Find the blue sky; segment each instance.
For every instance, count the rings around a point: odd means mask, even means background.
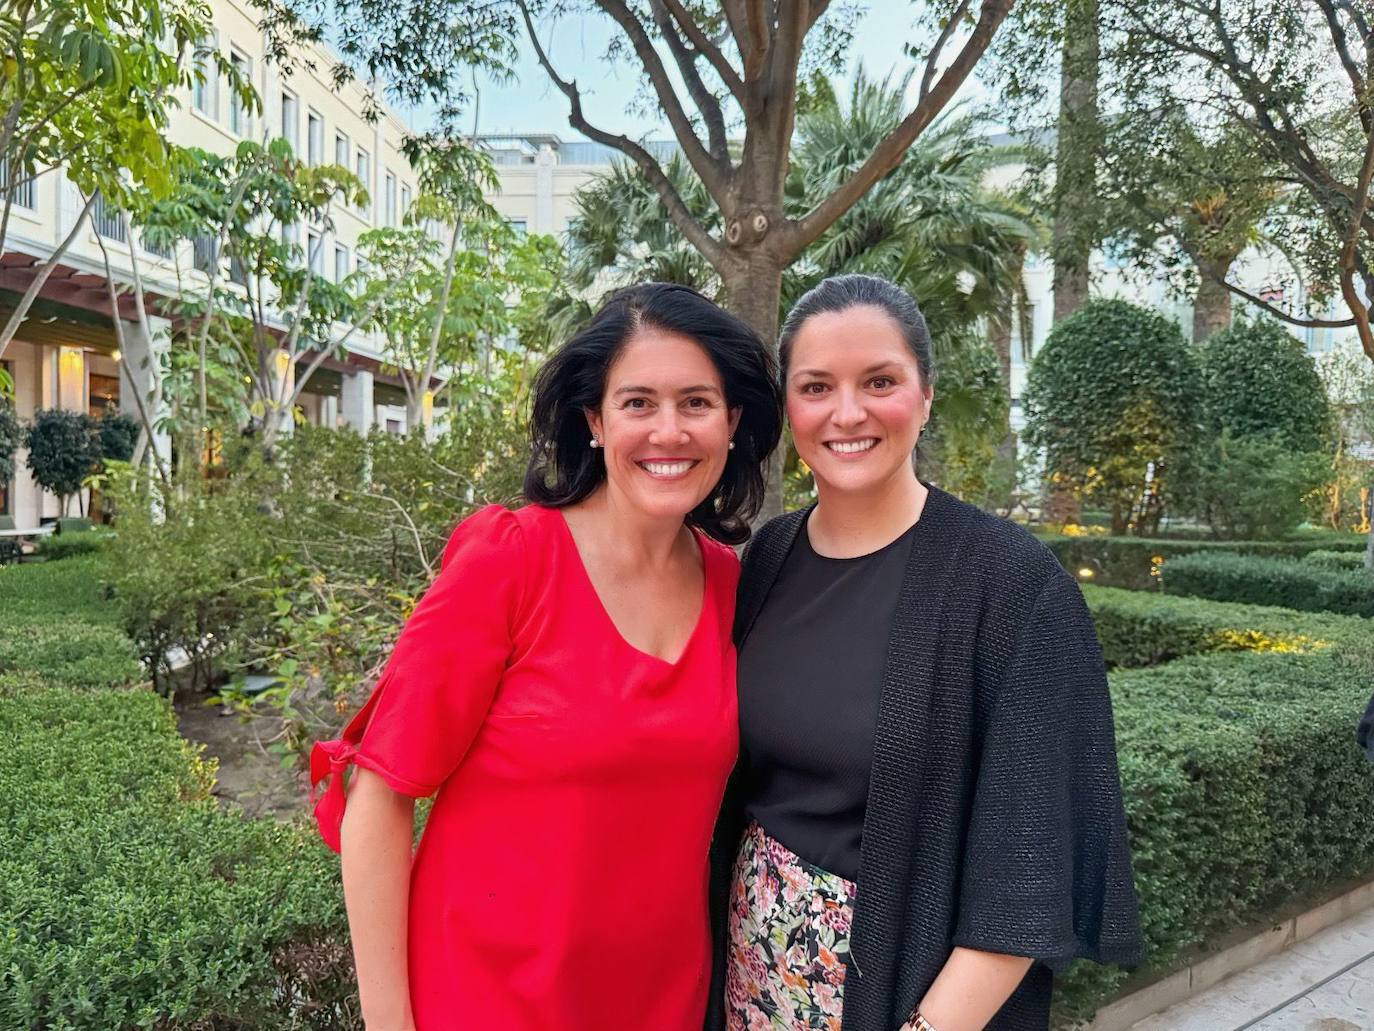
[[[647,114],[626,109],[637,90],[635,70],[627,61],[615,66],[603,59],[607,44],[619,29],[604,16],[568,17],[540,26],[540,36],[558,73],[565,78],[576,78],[581,91],[584,111],[592,125],[633,136],[671,137],[671,132],[657,111]],[[516,81],[502,85],[478,75],[479,102],[476,122],[479,133],[553,132],[567,139],[580,138],[568,124],[568,103],[539,66],[526,40],[516,71]],[[912,22],[918,5],[879,0],[857,18],[848,75],[861,63],[872,76],[879,77],[893,70],[904,72],[914,62],[902,52],[903,45],[920,37]],[[980,85],[968,83],[960,96],[983,96]],[[460,125],[466,131],[473,129],[473,111],[470,106]],[[427,119],[423,112],[414,112],[412,124],[420,129]]]

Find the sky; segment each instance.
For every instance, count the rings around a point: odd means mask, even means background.
[[[618,27],[604,16],[587,15],[538,24],[539,36],[561,78],[577,80],[585,115],[594,126],[636,137],[671,138],[671,131],[659,112],[637,112],[626,109],[638,86],[635,68],[626,60],[615,66],[603,56]],[[500,85],[484,75],[477,76],[477,107],[469,106],[460,124],[466,132],[475,127],[480,134],[552,132],[567,140],[582,138],[568,124],[568,102],[539,66],[528,40],[524,40],[514,82]],[[846,79],[851,78],[860,61],[871,77],[878,78],[893,70],[899,75],[916,63],[902,52],[905,43],[921,38],[912,21],[917,5],[878,0],[857,18]],[[426,128],[430,113],[417,109],[407,118],[416,129]],[[978,83],[971,81],[959,95],[983,98],[986,93]]]

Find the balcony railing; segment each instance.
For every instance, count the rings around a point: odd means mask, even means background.
[[[36,207],[36,183],[32,178],[28,178],[24,183],[9,188],[10,176],[10,164],[8,159],[0,159],[0,197],[8,190],[12,203],[17,206],[32,210]],[[17,170],[17,177],[25,174],[22,170]]]

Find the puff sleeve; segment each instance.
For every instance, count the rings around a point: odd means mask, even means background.
[[[984,732],[962,874],[954,944],[980,950],[1033,957],[1057,969],[1077,957],[1129,965],[1139,959],[1140,933],[1119,778],[1111,705],[1103,662],[1089,613],[1076,583],[1057,569],[1038,595],[1019,633]]]
[[[459,764],[482,725],[510,658],[525,585],[525,557],[521,530],[514,513],[493,504],[460,522],[446,545],[440,571],[406,622],[371,696],[338,739],[315,743],[310,760],[314,814],[320,835],[329,847],[338,852],[344,805],[343,773],[350,764],[376,772],[394,791],[416,798],[433,794]]]

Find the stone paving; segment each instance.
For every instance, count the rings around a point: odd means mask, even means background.
[[[1327,929],[1250,968],[1233,975],[1211,989],[1133,1025],[1131,1031],[1374,1031],[1374,907]]]

